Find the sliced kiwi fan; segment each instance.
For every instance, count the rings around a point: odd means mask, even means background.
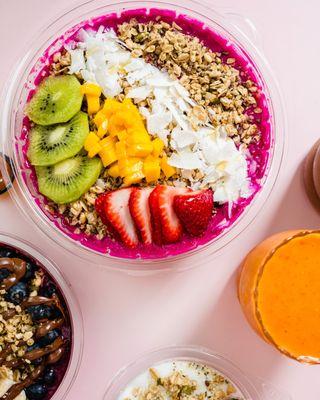
[[[26,113],[32,121],[39,125],[49,125],[66,122],[72,118],[81,108],[83,96],[80,89],[81,87],[80,83],[76,77],[72,75],[64,75],[62,76],[51,76],[44,79],[38,87],[35,93],[26,108]]]
[[[71,158],[69,158],[51,166],[36,166],[36,172],[38,180],[39,191],[44,195],[58,204],[65,204],[76,200],[90,188],[95,183],[99,176],[102,169],[102,161],[98,158],[93,158],[91,159],[84,155],[79,154]]]
[[[89,132],[88,115],[80,111],[67,123],[47,126],[36,125],[31,129],[29,139],[28,158],[31,163],[36,166],[46,166],[51,165],[71,157],[78,153],[80,151]]]

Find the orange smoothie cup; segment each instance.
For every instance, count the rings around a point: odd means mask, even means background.
[[[320,231],[299,231],[282,232],[274,235],[262,242],[249,253],[243,263],[239,278],[238,289],[239,300],[245,315],[252,328],[265,340],[284,354],[298,361],[316,364],[320,364]]]

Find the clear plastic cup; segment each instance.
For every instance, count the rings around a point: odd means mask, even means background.
[[[26,217],[51,239],[61,246],[91,263],[119,270],[152,272],[172,269],[172,262],[195,255],[191,263],[177,263],[176,268],[189,268],[200,264],[205,257],[216,255],[239,235],[255,219],[271,193],[278,176],[284,153],[285,139],[285,121],[280,93],[272,72],[265,58],[249,37],[253,36],[253,41],[257,43],[257,33],[250,21],[229,11],[221,14],[210,5],[204,5],[192,0],[185,0],[182,5],[179,0],[166,1],[162,0],[145,1],[125,0],[107,2],[103,0],[91,0],[68,10],[58,18],[54,18],[37,36],[17,65],[4,90],[1,106],[1,150],[11,158],[16,175],[15,183],[10,191],[11,197]],[[21,135],[23,116],[23,106],[26,102],[32,80],[41,63],[41,57],[46,49],[59,37],[82,21],[99,16],[140,8],[158,8],[173,10],[177,13],[187,15],[203,23],[229,40],[241,53],[247,57],[258,78],[268,102],[271,126],[271,148],[267,167],[261,183],[262,188],[242,214],[233,224],[212,240],[181,254],[151,259],[131,258],[118,254],[112,256],[99,252],[86,237],[80,240],[68,233],[59,218],[52,218],[43,206],[43,202],[30,176],[30,171],[25,166],[23,150],[24,146],[24,139]],[[10,183],[9,171],[3,168],[2,173],[5,180]],[[62,42],[58,40],[51,49],[59,48]]]
[[[57,389],[49,400],[62,400],[66,397],[77,376],[81,361],[83,349],[83,327],[82,316],[78,302],[71,289],[71,286],[63,276],[57,266],[52,261],[47,258],[35,247],[26,241],[15,236],[2,233],[0,233],[0,247],[6,245],[15,249],[16,249],[23,254],[37,261],[43,270],[47,272],[60,290],[64,298],[69,313],[70,319],[72,341],[71,342],[69,363],[63,378]]]
[[[210,367],[225,376],[238,390],[241,393],[244,400],[290,400],[291,397],[271,384],[260,379],[246,374],[230,361],[224,357],[205,348],[197,346],[170,346],[163,348],[157,349],[143,355],[135,361],[120,370],[108,385],[104,396],[104,400],[117,400],[120,394],[132,380],[151,367],[167,361],[186,361],[195,362]]]

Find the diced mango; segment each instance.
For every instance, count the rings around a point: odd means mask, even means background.
[[[121,103],[116,100],[112,98],[107,98],[102,109],[107,118],[109,118],[116,112],[120,110],[121,110]]]
[[[97,135],[101,138],[103,138],[106,134],[108,130],[108,122],[109,121],[106,120],[102,121],[102,122],[98,128]]]
[[[91,158],[92,158],[98,154],[102,149],[101,145],[98,143],[94,144],[96,145],[91,146],[88,152],[88,157]]]
[[[83,84],[80,89],[82,94],[96,96],[96,97],[100,97],[102,91],[101,90],[100,86],[97,86],[99,85],[92,83],[88,82],[84,84]]]
[[[128,146],[144,143],[150,143],[151,141],[147,131],[140,130],[136,130],[132,131],[133,130],[128,130],[128,137],[127,142]]]
[[[123,178],[124,177],[131,174],[135,172],[138,172],[143,170],[143,163],[141,159],[139,158],[130,158],[130,157],[124,160],[119,160],[118,163],[120,174]]]
[[[86,138],[85,142],[84,143],[84,148],[87,152],[88,151],[99,142],[100,139],[99,138],[94,132],[90,132]]]
[[[101,140],[99,143],[102,148],[99,154],[104,166],[106,167],[112,164],[116,161],[117,161],[117,156],[115,146],[115,139],[109,136]]]
[[[127,158],[127,153],[126,144],[123,142],[117,142],[115,145],[117,157],[118,160],[126,160]]]
[[[112,164],[108,170],[108,173],[111,177],[116,178],[120,177],[120,173],[118,163],[114,163],[113,166]]]
[[[100,144],[102,147],[111,146],[109,145],[113,146],[117,143],[116,139],[110,136],[109,136],[107,137],[106,137],[101,140],[100,139]]]
[[[87,95],[88,115],[89,114],[94,114],[98,112],[100,108],[100,100],[98,96],[92,95]]]
[[[149,156],[144,160],[143,171],[145,175],[147,183],[153,182],[156,182],[160,177],[160,168],[159,159],[154,157],[155,156]]]
[[[125,186],[131,186],[129,185],[140,183],[144,177],[144,175],[142,171],[141,171],[125,176],[123,182]]]
[[[104,110],[101,110],[97,112],[93,119],[94,122],[97,127],[101,127],[100,126],[103,122],[107,120],[107,118],[103,111]]]
[[[152,153],[153,147],[151,142],[145,142],[147,143],[134,144],[129,146],[128,149],[128,155],[135,157],[145,157]]]
[[[163,142],[160,138],[157,138],[152,141],[153,149],[153,154],[155,157],[159,157],[163,151],[164,147],[164,143]]]
[[[176,172],[176,168],[169,165],[167,161],[167,156],[165,155],[161,158],[160,163],[161,169],[165,175],[167,179],[174,175]]]
[[[121,141],[126,141],[126,140],[128,136],[128,134],[126,130],[122,130],[118,132],[117,135],[118,139]]]
[[[117,157],[114,146],[105,146],[107,147],[103,147],[101,151],[99,151],[99,155],[101,159],[104,166],[105,167],[107,167],[117,161]]]

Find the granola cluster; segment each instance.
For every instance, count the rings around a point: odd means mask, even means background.
[[[169,375],[164,377],[161,377],[154,368],[150,368],[149,371],[151,379],[151,383],[145,388],[138,387],[133,389],[132,395],[124,400],[128,400],[208,400],[242,400],[238,397],[233,397],[236,393],[236,389],[225,377],[208,367],[194,363],[190,363],[189,366],[193,368],[201,376],[205,375],[206,379],[205,384],[205,390],[202,390],[197,381],[192,379],[178,370],[176,370]]]
[[[228,54],[213,52],[201,43],[198,38],[184,34],[175,22],[171,25],[160,20],[147,23],[140,23],[133,18],[130,22],[125,22],[118,27],[119,37],[136,57],[143,57],[161,69],[167,70],[171,77],[178,79],[183,86],[189,91],[190,97],[207,110],[210,121],[214,126],[224,125],[228,134],[238,143],[248,144],[259,139],[259,129],[246,112],[247,108],[253,108],[256,114],[260,114],[261,110],[257,105],[255,95],[259,90],[250,79],[242,83],[239,71],[234,67],[236,60],[228,57],[224,63],[222,57]]]
[[[6,361],[9,362],[17,357],[19,358],[24,356],[27,346],[32,346],[34,343],[35,326],[29,313],[25,312],[19,305],[15,305],[5,299],[6,290],[0,290],[0,352],[10,347],[10,354],[6,357]],[[21,371],[17,369],[12,370],[5,367],[0,367],[0,377],[7,377],[12,376],[13,381],[18,381],[25,378],[28,372],[27,370],[21,373]],[[30,287],[32,290],[29,296],[37,296],[42,280],[40,273],[36,272],[35,278],[33,279]],[[7,314],[9,317],[12,312],[12,317],[6,318]],[[34,368],[30,364],[29,368]]]

